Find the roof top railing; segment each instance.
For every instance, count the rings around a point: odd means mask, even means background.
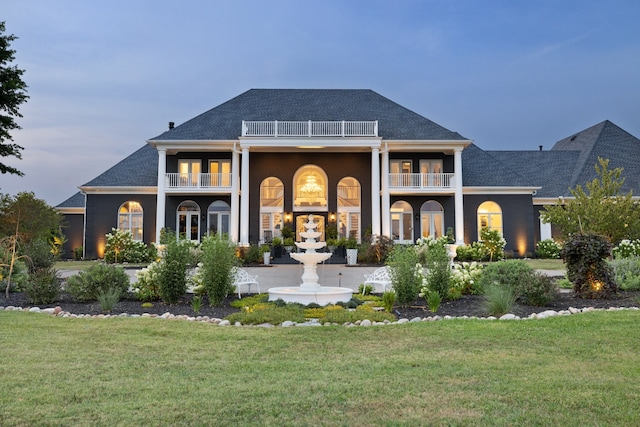
[[[279,121],[242,121],[242,136],[247,137],[378,137],[378,121],[372,121]]]

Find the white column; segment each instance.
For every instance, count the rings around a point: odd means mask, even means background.
[[[158,154],[158,167],[157,190],[156,219],[156,228],[155,243],[160,244],[160,235],[161,229],[165,227],[165,216],[166,196],[165,192],[166,172],[166,148],[157,148]]]
[[[454,154],[455,189],[455,234],[456,244],[460,245],[464,245],[464,221],[463,198],[462,168],[462,149],[455,149]]]
[[[380,161],[379,148],[372,148],[371,167],[371,194],[372,200],[371,204],[372,216],[372,236],[380,236],[381,232],[380,225],[380,216],[381,212],[380,207]]]
[[[383,150],[381,162],[382,162],[381,169],[382,180],[381,203],[382,233],[383,236],[390,238],[391,234],[390,200],[389,185],[389,155],[388,150]]]
[[[239,166],[240,159],[239,152],[234,148],[232,154],[232,178],[231,195],[230,218],[230,224],[229,237],[232,242],[238,242],[239,216],[240,209],[239,205],[240,199],[239,193],[240,165]]]
[[[551,239],[552,239],[552,236],[551,223],[544,223],[541,216],[539,220],[540,222],[540,240]]]
[[[241,185],[240,210],[240,240],[239,242],[241,246],[249,246],[249,148],[243,148],[242,151]]]

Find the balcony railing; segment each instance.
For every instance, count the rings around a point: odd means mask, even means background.
[[[395,189],[420,190],[449,189],[453,189],[455,184],[455,173],[391,173],[389,176],[389,184],[390,188]]]
[[[242,121],[242,136],[251,137],[378,137],[378,121]]]
[[[232,173],[166,173],[166,189],[211,189],[230,188],[232,181]]]

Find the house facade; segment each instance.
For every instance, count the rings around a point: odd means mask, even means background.
[[[296,232],[296,242],[308,217],[312,213],[324,241],[326,226],[335,225],[340,236],[362,240],[366,234],[386,236],[402,244],[425,236],[439,237],[450,231],[459,245],[476,241],[483,226],[498,230],[507,240],[507,249],[521,256],[533,252],[536,241],[551,236],[550,226],[540,224],[539,211],[544,204],[557,198],[553,175],[534,170],[550,162],[553,172],[573,173],[580,158],[586,165],[588,156],[566,144],[556,150],[535,152],[489,152],[481,150],[468,139],[433,122],[372,91],[368,90],[254,90],[248,91],[192,119],[148,140],[146,145],[94,179],[79,187],[81,191],[57,207],[67,218],[68,255],[81,241],[85,258],[100,258],[104,252],[104,236],[114,228],[129,229],[137,240],[157,243],[162,229],[171,229],[187,239],[198,241],[209,233],[224,233],[240,245],[269,242],[287,225]]]

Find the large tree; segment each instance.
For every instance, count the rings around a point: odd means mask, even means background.
[[[27,84],[21,79],[24,72],[15,65],[11,65],[15,58],[15,51],[10,48],[11,43],[18,37],[11,35],[4,35],[5,27],[5,21],[0,22],[0,157],[14,156],[19,159],[22,158],[21,154],[22,146],[14,143],[10,132],[20,128],[15,119],[23,116],[19,113],[19,106],[28,99],[26,92]],[[24,174],[17,169],[0,162],[0,171],[3,174],[8,173],[21,176]]]
[[[599,177],[586,184],[586,190],[579,185],[570,190],[573,198],[562,201],[555,205],[546,207],[541,213],[543,221],[556,225],[565,239],[571,235],[579,232],[600,234],[607,237],[614,245],[625,239],[635,239],[640,238],[640,208],[637,201],[632,199],[632,192],[621,194],[621,189],[624,182],[622,175],[623,168],[608,169],[609,160],[600,158],[594,168]]]

